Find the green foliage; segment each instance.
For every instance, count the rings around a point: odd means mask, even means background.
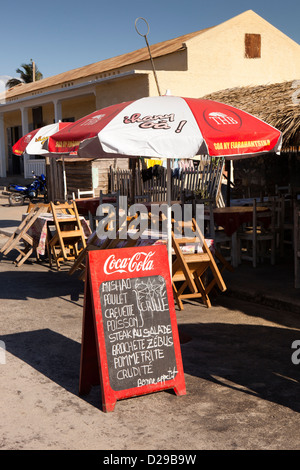
[[[6,88],[11,88],[21,83],[30,83],[34,81],[33,78],[33,62],[32,62],[28,64],[22,64],[19,69],[18,67],[15,71],[20,75],[20,79],[14,78],[11,79],[6,82]],[[38,70],[37,66],[35,64],[35,81],[42,79],[43,77],[42,73]]]

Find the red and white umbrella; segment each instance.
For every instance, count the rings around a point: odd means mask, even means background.
[[[60,122],[48,125],[47,125],[32,131],[20,138],[14,145],[12,149],[13,153],[20,156],[24,153],[26,153],[29,155],[45,155],[49,153],[47,149],[43,147],[48,140],[49,136],[61,130],[70,125],[70,122]]]
[[[134,101],[117,104],[97,111],[73,123],[65,129],[50,137],[48,143],[48,151],[58,153],[69,153],[73,151],[77,152],[78,156],[99,158],[114,156],[138,156],[152,158],[192,158],[196,155],[224,156],[231,159],[251,156],[263,152],[279,152],[281,145],[281,135],[280,131],[257,118],[245,112],[224,104],[209,100],[186,98],[171,96],[159,96],[142,98]]]
[[[261,153],[280,152],[282,137],[280,131],[257,118],[243,111],[221,103],[209,100],[166,96],[147,97],[110,106],[94,112],[80,119],[66,128],[49,137],[47,146],[50,152],[68,154],[75,152],[80,157],[104,158],[119,157],[143,157],[159,159],[167,159],[168,239],[169,258],[171,255],[171,192],[170,159],[178,158],[183,159],[192,158],[198,155],[207,155],[231,159],[249,157]]]
[[[27,134],[22,137],[13,145],[12,150],[14,154],[20,156],[24,153],[27,146],[32,139],[39,130],[40,129],[36,129],[31,132]]]
[[[65,128],[70,125],[70,122],[59,122],[47,125],[32,131],[21,138],[15,143],[12,149],[13,153],[20,156],[24,153],[31,155],[42,155],[47,156],[51,155],[47,149],[46,146],[48,140],[51,135]],[[66,178],[64,164],[63,160],[63,170],[64,192],[64,196],[66,200]]]

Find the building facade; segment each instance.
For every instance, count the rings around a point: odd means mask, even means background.
[[[199,97],[227,88],[277,83],[300,78],[300,46],[254,12],[249,10],[221,24],[150,46],[161,94],[169,90],[173,95]],[[35,128],[58,121],[74,121],[98,109],[116,103],[159,94],[157,88],[147,47],[132,52],[69,71],[28,84],[20,84],[3,93],[0,100],[0,178],[12,174],[23,174],[26,178],[33,167],[28,162],[39,162],[26,155],[22,158],[12,155],[12,145],[23,135]]]

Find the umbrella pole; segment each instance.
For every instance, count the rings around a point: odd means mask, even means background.
[[[170,159],[167,159],[167,245],[169,264],[170,274],[171,280],[172,278],[172,246],[171,233],[172,231],[171,214],[171,164]]]
[[[231,186],[230,188],[231,182],[231,161],[229,160],[227,160],[225,164],[225,169],[227,172],[227,184],[226,199],[226,203],[227,207],[230,207],[231,193]]]
[[[66,202],[67,198],[67,191],[66,178],[65,163],[64,158],[64,154],[62,158],[63,170],[63,176],[64,192],[64,199]]]

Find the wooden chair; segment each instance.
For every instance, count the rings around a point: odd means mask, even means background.
[[[95,191],[94,189],[90,190],[82,190],[78,189],[77,192],[77,197],[76,196],[74,192],[72,192],[72,196],[73,200],[77,198],[78,200],[79,199],[82,197],[95,197]]]
[[[49,255],[50,266],[52,266],[52,255],[58,269],[60,269],[62,263],[71,260],[75,260],[78,256],[81,250],[86,247],[85,237],[78,213],[75,201],[66,202],[64,203],[58,204],[50,203],[56,232],[48,243],[49,251]]]
[[[149,194],[143,194],[139,195],[135,195],[134,198],[134,202],[137,203],[151,202],[151,199]]]
[[[226,286],[213,256],[195,220],[193,218],[189,228],[193,231],[190,237],[183,236],[182,238],[176,236],[173,230],[172,237],[172,245],[175,253],[172,264],[172,285],[175,300],[180,310],[184,310],[182,299],[195,299],[200,298],[207,307],[211,307],[211,303],[209,298],[209,294],[214,286],[218,286],[221,291],[226,291]],[[183,248],[188,245],[201,246],[201,252],[188,253],[184,253]],[[182,229],[186,228],[187,224],[182,222]],[[213,276],[210,281],[209,275]]]
[[[85,270],[86,263],[86,257],[87,251],[95,249],[100,249],[99,240],[98,236],[97,231],[94,231],[87,241],[85,246],[80,253],[77,258],[74,262],[69,271],[69,275],[73,274],[78,270],[81,272]],[[113,229],[111,223],[113,220],[113,214],[111,214],[108,218],[108,222],[105,228],[107,232],[108,232]],[[107,241],[106,239],[103,243],[104,246]]]
[[[96,230],[92,235],[87,242],[86,246],[80,253],[72,266],[69,271],[69,275],[73,274],[77,271],[79,271],[79,279],[83,280],[85,279],[86,257],[88,251],[95,250],[112,249],[117,247],[120,242],[122,242],[122,247],[131,247],[136,244],[136,240],[129,238],[125,240],[121,240],[120,235],[120,227],[116,227],[116,233],[115,230],[111,223],[114,218],[114,214],[111,214],[108,218],[107,224],[105,228],[107,233],[106,239],[99,244],[99,239]],[[127,216],[126,222],[127,226],[127,230],[130,223],[134,218],[134,216],[132,217]],[[109,234],[110,230],[117,235],[114,237],[110,237]]]
[[[50,204],[51,203],[35,203],[29,202],[27,209],[27,213],[28,213],[33,209],[37,207],[43,207],[44,209],[43,213],[44,212],[46,213],[51,211]]]
[[[251,225],[247,226],[244,226],[242,230],[238,232],[237,238],[238,240],[238,250],[239,262],[243,259],[252,261],[253,267],[257,267],[258,262],[266,258],[270,259],[272,265],[275,265],[276,245],[276,225],[275,218],[276,214],[275,205],[275,200],[268,204],[264,203],[258,203],[255,198],[253,201],[253,216]],[[267,228],[264,222],[268,219],[270,220],[269,226]],[[265,208],[263,212],[258,211],[259,206]]]
[[[23,220],[19,226],[11,236],[0,250],[3,255],[7,255],[11,250],[15,249],[19,254],[15,260],[15,263],[17,267],[21,266],[32,254],[36,248],[32,235],[29,233],[32,226],[40,215],[41,213],[45,212],[45,208],[43,206],[39,207],[39,205],[34,205],[34,207],[28,212]]]
[[[300,288],[300,206],[297,204],[295,204],[294,209],[294,282],[295,288]]]
[[[110,193],[104,193],[101,189],[99,197],[99,206],[104,204],[108,204],[112,205],[115,209],[116,218],[116,222],[117,222],[119,213],[119,198],[120,194],[119,191],[114,192]],[[90,227],[92,231],[96,230],[97,224],[97,223],[105,217],[106,217],[106,214],[101,216],[96,214],[90,214],[89,212],[89,217]],[[109,202],[105,202],[105,199],[109,199]]]

